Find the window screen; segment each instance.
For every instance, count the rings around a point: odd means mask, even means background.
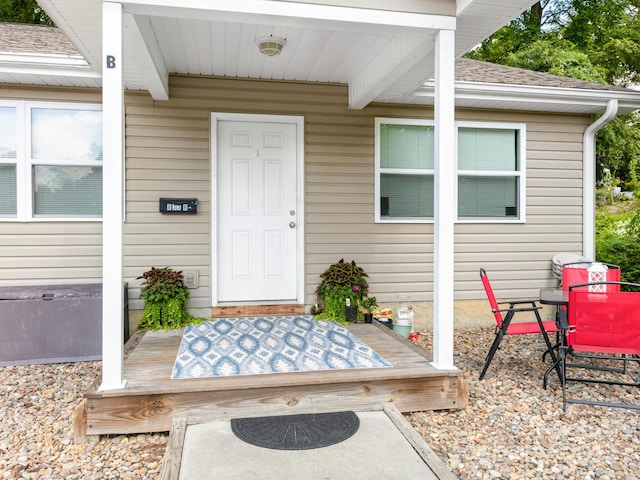
[[[383,218],[432,218],[434,209],[434,183],[433,179],[434,159],[434,130],[432,125],[412,125],[396,123],[381,123],[379,131],[379,141],[380,149],[379,156],[380,166],[379,189],[380,195],[379,199],[380,215]]]
[[[94,167],[60,166],[33,166],[34,194],[34,216],[57,216],[62,217],[66,216],[99,217],[102,213],[102,169]]]
[[[458,133],[458,218],[519,218],[520,170],[520,157],[519,130],[511,128],[479,128],[459,127]]]
[[[16,166],[14,165],[0,164],[0,216],[15,216],[17,213],[17,206],[16,175]]]
[[[17,150],[17,135],[16,131],[17,127],[16,110],[14,107],[0,107],[0,216],[15,216],[17,212],[16,168]]]

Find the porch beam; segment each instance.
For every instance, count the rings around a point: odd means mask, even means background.
[[[148,17],[141,17],[128,14],[125,14],[124,21],[127,45],[131,50],[135,65],[142,76],[146,87],[154,100],[169,100],[169,75],[158,44]]]
[[[318,27],[320,21],[323,28],[328,29],[378,33],[387,31],[407,34],[422,33],[426,30],[455,29],[455,18],[448,16],[363,8],[357,8],[296,2],[267,0],[236,0],[232,2],[212,2],[208,0],[186,0],[178,2],[174,0],[119,0],[123,5],[126,12],[136,14],[167,16],[175,18],[200,18],[198,19],[258,24],[267,22],[277,26]]]
[[[113,2],[102,2],[103,57],[102,62],[103,84],[103,210],[103,249],[102,254],[103,266],[102,345],[102,382],[100,391],[124,388],[123,369],[124,340],[123,287],[123,191],[124,169],[124,93],[123,70],[123,13],[121,4]]]
[[[457,215],[455,208],[456,203],[455,120],[454,81],[455,65],[455,32],[451,30],[441,30],[435,36],[435,96],[434,100],[435,130],[435,194],[434,217],[434,299],[433,307],[434,329],[434,340],[433,365],[438,369],[455,369],[453,362],[454,285],[454,221]]]
[[[399,80],[413,67],[433,51],[434,38],[430,36],[417,37],[393,36],[376,57],[359,74],[354,80],[349,82],[349,107],[353,109],[362,109],[388,88]]]

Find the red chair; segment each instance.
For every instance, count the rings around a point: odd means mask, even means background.
[[[561,325],[565,341],[560,350],[561,378],[563,393],[563,411],[568,403],[574,403],[636,409],[640,409],[640,405],[613,401],[567,398],[567,382],[573,382],[618,385],[640,388],[640,379],[628,379],[626,376],[629,363],[640,366],[640,291],[620,291],[621,285],[628,289],[640,289],[640,285],[626,282],[598,282],[589,284],[579,284],[570,287],[567,325]],[[591,292],[583,287],[605,284],[607,288],[607,292]],[[573,377],[566,373],[580,368],[583,376]],[[567,363],[568,355],[580,360],[581,363]],[[598,372],[599,376],[587,375],[586,370]],[[620,363],[620,368],[612,368],[611,363]],[[608,287],[617,287],[614,291]],[[640,394],[638,389],[635,398]]]
[[[554,320],[542,320],[539,311],[541,307],[537,306],[535,300],[523,300],[503,302],[498,303],[493,292],[490,282],[485,270],[481,268],[479,273],[497,324],[496,331],[496,336],[486,357],[484,366],[480,375],[479,379],[482,380],[504,336],[513,335],[542,334],[547,347],[545,355],[548,351],[555,365],[557,360],[548,336],[547,332],[557,332],[558,329]],[[535,321],[516,322],[512,322],[515,314],[532,313],[535,317]],[[500,305],[509,305],[505,308],[500,308]]]
[[[568,290],[571,285],[586,284],[592,281],[589,277],[588,269],[592,264],[592,262],[576,262],[563,265],[562,282],[562,290]],[[619,266],[605,263],[603,263],[608,269],[606,275],[606,282],[621,282],[621,271]],[[607,285],[607,290],[619,291],[620,287],[618,283],[614,283]],[[582,289],[587,289],[585,285]]]
[[[586,290],[588,287],[586,286],[590,281],[588,268],[595,262],[587,261],[570,262],[563,265],[562,274],[562,290],[569,290],[569,286],[581,284],[586,285],[579,288]],[[621,279],[621,271],[619,266],[600,262],[608,268],[605,277],[607,282],[617,282],[605,285],[605,289],[613,291],[619,291],[620,287],[618,283]],[[558,324],[562,310],[566,316],[566,307],[560,307],[556,314],[556,324]],[[557,334],[555,349],[560,346],[560,335]],[[546,389],[546,375],[544,384]]]

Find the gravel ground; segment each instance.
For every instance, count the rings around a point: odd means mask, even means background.
[[[405,416],[460,479],[514,479],[529,478],[552,479],[640,479],[640,416],[637,411],[585,406],[569,405],[565,414],[562,410],[561,393],[557,378],[553,378],[547,391],[542,389],[542,377],[545,368],[539,358],[544,347],[541,338],[534,336],[506,337],[484,380],[477,380],[484,356],[493,338],[493,329],[469,329],[455,332],[456,364],[462,369],[469,384],[469,405],[465,410],[415,413]],[[0,479],[158,479],[167,439],[167,434],[135,435],[104,437],[98,442],[73,444],[72,412],[82,396],[99,374],[100,362],[0,367],[0,424]],[[420,335],[416,343],[431,350],[431,332]],[[635,395],[635,401],[640,404],[640,392],[630,394],[615,386],[620,397]]]
[[[552,376],[547,390],[542,389],[542,380],[546,367],[540,360],[545,344],[540,336],[511,336],[504,339],[484,379],[477,380],[495,331],[491,328],[456,331],[454,363],[463,370],[469,386],[469,406],[464,410],[407,414],[408,419],[435,451],[461,479],[520,479],[524,478],[584,480],[597,479],[640,480],[640,414],[633,410],[569,404],[565,414],[562,409],[562,392],[557,375]],[[573,384],[571,396],[580,398],[583,392],[589,393],[586,398],[594,398],[594,391],[603,394],[609,392],[618,397],[617,401],[640,403],[640,389],[626,390],[619,386],[603,388],[595,385]],[[417,343],[431,351],[431,333],[421,335]]]

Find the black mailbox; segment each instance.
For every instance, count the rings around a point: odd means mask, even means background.
[[[185,214],[197,214],[197,199],[187,199],[165,198],[159,198],[159,209],[160,213]]]

